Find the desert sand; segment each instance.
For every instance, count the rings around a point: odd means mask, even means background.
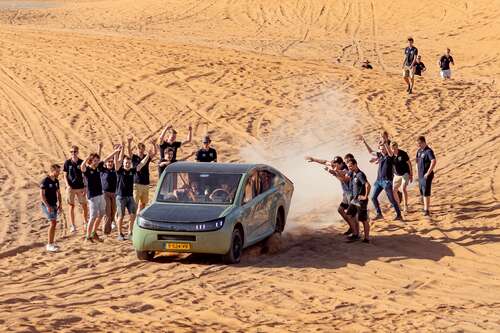
[[[372,332],[500,332],[500,202],[500,98],[498,80],[500,72],[500,5],[498,1],[334,1],[126,0],[50,1],[37,8],[8,7],[0,0],[0,182],[0,332],[30,332],[236,332]],[[101,245],[83,244],[80,236],[57,229],[61,253],[47,254],[45,247],[47,225],[40,211],[38,184],[50,163],[63,162],[71,144],[78,143],[84,156],[102,140],[105,152],[130,133],[142,141],[157,136],[164,123],[173,123],[183,138],[188,124],[193,123],[195,140],[179,154],[186,155],[195,149],[204,133],[210,133],[223,162],[266,161],[291,174],[296,182],[296,200],[278,253],[261,254],[259,245],[246,251],[241,264],[227,267],[211,256],[165,256],[153,263],[137,261],[130,243],[108,238]],[[373,222],[373,244],[344,244],[343,227],[336,212],[339,188],[336,180],[319,176],[323,171],[302,161],[308,152],[327,158],[353,150],[363,162],[361,166],[374,182],[374,166],[367,164],[356,136],[364,133],[371,142],[383,128],[413,157],[416,151],[415,136],[425,134],[438,159],[431,220],[422,218],[415,185],[410,190],[412,211],[401,224],[388,220]],[[423,78],[417,77],[414,95],[407,96],[400,71],[406,36],[412,35],[428,69]],[[446,47],[451,47],[456,63],[451,82],[441,82],[436,63]],[[375,65],[373,71],[362,71],[359,64],[367,58]]]

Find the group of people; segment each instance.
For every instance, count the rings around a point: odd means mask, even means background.
[[[108,234],[116,228],[118,232],[117,240],[127,240],[132,234],[132,228],[137,212],[141,210],[148,204],[150,183],[150,163],[155,160],[159,149],[158,170],[159,178],[168,165],[177,161],[186,160],[195,155],[198,162],[217,162],[217,151],[211,147],[211,140],[208,135],[203,137],[201,149],[183,158],[178,158],[177,153],[182,146],[192,141],[192,127],[188,126],[188,135],[185,141],[177,141],[177,132],[171,125],[167,125],[162,131],[158,140],[152,140],[150,149],[146,152],[146,145],[142,142],[138,142],[136,150],[132,148],[133,139],[130,135],[127,139],[127,153],[124,143],[113,145],[113,151],[103,158],[101,156],[103,145],[99,143],[95,152],[90,153],[84,160],[79,158],[79,148],[75,145],[71,147],[70,156],[64,163],[62,168],[66,190],[66,201],[69,207],[70,232],[77,233],[77,227],[75,221],[75,205],[77,201],[80,205],[83,213],[85,241],[92,242],[101,240],[98,231]],[[49,173],[40,184],[41,208],[50,223],[48,235],[47,251],[54,252],[60,248],[55,244],[55,233],[58,216],[62,211],[62,199],[58,177],[61,172],[61,166],[53,163],[50,167]],[[128,234],[126,237],[123,223],[126,211],[129,215]]]
[[[415,75],[421,76],[426,70],[426,65],[422,62],[422,58],[414,44],[414,40],[412,37],[408,37],[408,45],[404,51],[404,58],[402,67],[404,80],[407,85],[407,91],[410,95],[413,91]],[[443,80],[451,79],[451,70],[450,65],[455,65],[454,60],[451,54],[451,50],[447,48],[445,53],[439,58],[438,65],[440,69],[440,75]],[[361,64],[362,69],[373,69],[373,67],[368,59]]]
[[[368,209],[368,200],[371,192],[371,199],[377,215],[371,220],[380,220],[384,218],[378,199],[381,192],[385,191],[390,202],[395,212],[395,220],[403,221],[403,213],[408,213],[408,193],[407,188],[414,178],[413,168],[408,153],[400,149],[397,143],[389,139],[388,133],[384,131],[380,135],[378,143],[378,150],[373,150],[362,136],[361,140],[372,157],[370,162],[378,165],[377,177],[372,186],[368,180],[365,173],[361,171],[353,154],[349,153],[342,157],[336,156],[330,161],[307,156],[305,161],[318,163],[325,166],[325,170],[336,177],[341,183],[343,199],[338,208],[338,212],[347,223],[350,228],[344,233],[348,238],[347,242],[354,242],[361,239],[360,235],[359,222],[363,224],[364,236],[362,242],[370,243],[370,229]],[[436,163],[436,159],[433,151],[427,144],[424,136],[419,136],[417,140],[418,149],[416,155],[416,165],[420,195],[423,203],[423,216],[430,216],[430,204],[431,190]]]

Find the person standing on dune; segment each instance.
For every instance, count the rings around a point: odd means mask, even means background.
[[[312,157],[310,156],[305,157],[307,162],[312,162],[320,164],[325,166],[325,170],[336,177],[340,181],[342,189],[343,194],[343,198],[338,208],[338,212],[348,225],[349,226],[348,230],[343,235],[348,235],[352,234],[352,229],[350,225],[349,217],[347,215],[347,211],[351,197],[351,192],[349,182],[345,177],[349,171],[346,164],[340,156],[336,156],[332,161],[329,161]]]
[[[110,159],[105,162],[100,174],[101,182],[105,200],[106,204],[106,212],[104,217],[104,221],[103,234],[110,234],[113,228],[116,211],[116,195],[115,197],[117,182],[117,177],[115,168],[114,163],[114,159]],[[118,146],[114,146],[115,152],[118,148]],[[100,150],[97,154],[101,155]]]
[[[418,53],[418,49],[414,45],[414,41],[412,37],[408,37],[407,42],[408,40],[408,45],[404,51],[405,55],[402,68],[403,68],[403,75],[404,79],[407,84],[407,92],[411,95],[414,85],[414,81],[415,65],[417,58]]]
[[[41,207],[44,214],[50,223],[48,231],[48,242],[45,249],[50,252],[55,252],[59,249],[55,242],[55,233],[58,215],[62,210],[62,203],[59,183],[58,179],[60,172],[60,166],[54,163],[50,168],[49,174],[40,184]]]
[[[394,175],[393,184],[394,196],[401,208],[401,203],[403,203],[404,210],[405,214],[408,210],[408,197],[407,188],[409,184],[413,181],[413,171],[410,159],[407,153],[399,148],[397,143],[393,141],[391,145],[394,155]],[[399,190],[402,186],[402,198],[400,198]]]
[[[426,69],[425,64],[421,61],[421,57],[419,54],[417,57],[417,60],[415,64],[415,70],[414,74],[420,76],[422,76],[422,73],[426,71]]]
[[[378,163],[378,168],[377,179],[374,185],[374,190],[372,196],[372,201],[376,209],[377,214],[374,219],[375,220],[383,219],[381,208],[378,199],[378,197],[383,190],[387,193],[386,194],[396,213],[395,220],[402,220],[401,212],[398,204],[393,194],[393,183],[394,173],[393,169],[394,165],[394,154],[386,141],[379,145],[379,151],[375,152],[367,143],[363,137],[361,138],[369,153],[375,157],[369,162]]]
[[[145,208],[149,201],[149,192],[150,180],[149,165],[151,161],[150,155],[146,154],[146,148],[145,143],[139,142],[137,146],[138,150],[138,154],[133,154],[131,145],[132,141],[132,137],[128,137],[128,150],[129,156],[131,156],[133,167],[137,168],[141,161],[147,158],[146,164],[139,170],[138,170],[134,176],[134,196],[137,207],[138,212]],[[156,156],[157,150],[156,141],[151,141],[152,147],[151,151],[153,152],[152,157]]]
[[[177,150],[183,145],[190,143],[192,140],[192,127],[190,124],[188,127],[188,135],[186,140],[182,142],[176,141],[177,137],[177,131],[170,125],[166,125],[162,131],[159,137],[159,143],[160,161],[165,160],[165,152],[168,148],[173,150],[173,161],[177,160]],[[163,172],[164,168],[160,167],[159,166],[158,171],[160,177]]]
[[[436,164],[436,159],[433,150],[427,145],[426,140],[424,136],[420,136],[417,140],[417,144],[419,148],[416,155],[418,176],[419,176],[419,186],[420,194],[423,199],[424,209],[423,207],[424,216],[430,216],[430,205],[431,189],[432,183],[434,176],[434,171]]]
[[[196,161],[199,162],[217,162],[217,151],[213,148],[211,146],[211,141],[210,137],[207,135],[203,138],[202,143],[203,145],[201,149],[200,148],[196,154]]]
[[[82,173],[80,167],[83,162],[78,156],[79,152],[79,148],[75,145],[73,145],[70,151],[71,157],[64,162],[63,170],[66,187],[67,202],[69,206],[69,213],[71,226],[69,230],[73,233],[76,233],[75,216],[75,196],[83,209],[84,229],[85,229],[88,218],[88,208],[85,196],[85,186]]]
[[[444,80],[451,79],[451,71],[450,64],[454,66],[454,60],[452,56],[451,55],[451,51],[448,47],[446,51],[446,52],[440,59],[438,63],[440,67],[440,74],[442,79]]]

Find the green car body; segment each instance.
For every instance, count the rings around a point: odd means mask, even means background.
[[[167,166],[158,183],[153,202],[140,213],[135,222],[133,232],[133,245],[139,258],[149,260],[158,252],[181,252],[219,254],[224,256],[226,262],[231,263],[238,262],[243,248],[250,246],[268,237],[274,233],[283,231],[289,210],[294,187],[292,182],[276,169],[262,164],[238,164],[177,162]],[[170,188],[177,178],[187,174],[214,179],[230,176],[234,179],[240,179],[234,185],[231,196],[232,200],[224,203],[212,202],[203,203],[175,202],[171,194],[164,194],[161,187]],[[169,202],[165,202],[164,197],[168,197]]]

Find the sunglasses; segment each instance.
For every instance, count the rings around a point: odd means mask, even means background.
[[[72,150],[72,151],[69,152],[71,153],[78,153],[80,152],[76,150]]]

